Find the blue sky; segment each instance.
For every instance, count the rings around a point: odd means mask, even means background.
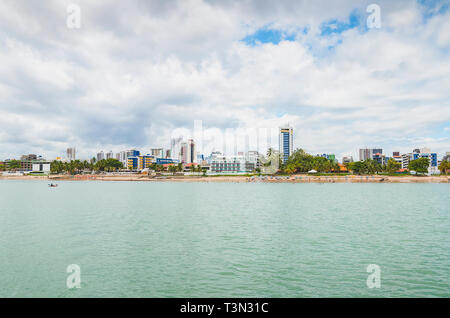
[[[339,158],[346,154],[356,156],[360,147],[382,147],[388,154],[393,151],[407,152],[419,147],[428,147],[441,154],[450,150],[450,1],[378,1],[381,11],[381,29],[367,29],[367,1],[301,1],[297,0],[229,2],[210,0],[130,1],[125,3],[112,0],[95,3],[85,0],[78,1],[81,11],[81,29],[69,29],[66,24],[68,1],[50,0],[43,5],[23,0],[5,0],[0,5],[0,159],[13,158],[26,153],[38,153],[50,158],[63,155],[67,147],[76,147],[80,157],[89,158],[98,151],[119,151],[130,148],[148,149],[155,146],[169,147],[170,137],[179,131],[192,129],[194,120],[202,120],[207,136],[204,152],[221,149],[222,143],[212,132],[230,129],[276,128],[288,122],[295,128],[295,146],[313,153],[335,153]]]

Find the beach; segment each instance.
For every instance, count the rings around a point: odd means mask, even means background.
[[[282,176],[245,176],[241,175],[231,176],[159,176],[152,176],[132,174],[116,175],[95,174],[91,175],[61,175],[39,176],[0,176],[0,180],[43,180],[56,181],[60,180],[75,181],[87,181],[91,180],[102,181],[130,181],[153,182],[219,182],[242,183],[260,182],[267,183],[450,183],[450,176],[404,176],[366,175],[328,176],[300,175]]]

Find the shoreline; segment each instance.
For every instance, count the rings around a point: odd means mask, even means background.
[[[72,176],[66,175],[53,175],[49,176],[0,176],[0,180],[35,180],[62,181],[129,181],[152,182],[207,182],[254,183],[450,183],[450,176],[384,176],[376,175],[360,176],[356,175],[340,176],[319,176],[303,175],[281,176],[182,176],[172,176],[150,177],[143,175],[76,175]]]

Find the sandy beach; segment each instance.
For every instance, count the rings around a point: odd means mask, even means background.
[[[130,181],[153,182],[214,182],[255,183],[261,182],[268,183],[450,183],[450,176],[382,176],[378,175],[370,176],[359,176],[355,175],[343,176],[319,176],[303,175],[281,176],[254,176],[252,177],[244,176],[170,176],[150,177],[146,175],[141,175],[131,174],[129,175],[76,175],[72,176],[66,175],[36,176],[0,176],[0,180],[46,180],[54,182],[59,180],[70,181]]]

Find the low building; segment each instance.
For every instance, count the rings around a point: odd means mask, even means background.
[[[247,160],[244,156],[217,156],[212,160],[210,165],[212,173],[247,173],[254,172],[256,168],[255,162],[251,162]]]
[[[342,163],[345,164],[345,163],[349,163],[353,162],[353,157],[351,156],[344,156],[342,159]]]
[[[32,172],[39,172],[48,173],[50,172],[51,164],[50,162],[40,162],[38,163],[33,163],[32,166]]]

